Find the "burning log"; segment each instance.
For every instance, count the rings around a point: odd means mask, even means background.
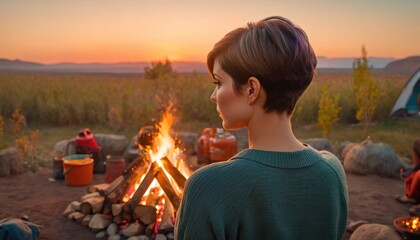
[[[108,214],[111,212],[111,208],[112,204],[118,203],[122,202],[122,200],[126,194],[129,187],[134,185],[137,180],[148,168],[143,164],[144,157],[140,157],[135,160],[124,170],[123,174],[112,182],[107,189],[104,190],[103,193],[106,196],[102,211],[103,213]]]
[[[171,184],[169,179],[160,167],[159,170],[156,174],[156,178],[163,190],[175,209],[178,210],[178,209],[180,205],[181,199],[178,195],[173,188],[172,184]]]
[[[137,142],[140,146],[140,156],[131,162],[119,177],[109,184],[100,184],[91,186],[86,189],[88,193],[68,206],[64,214],[69,217],[89,226],[93,232],[101,231],[96,237],[103,237],[107,234],[109,239],[117,239],[144,234],[149,237],[154,236],[155,239],[173,238],[174,218],[174,212],[179,208],[182,194],[186,183],[186,178],[178,169],[178,164],[172,163],[173,159],[181,159],[179,144],[173,137],[170,130],[173,120],[171,113],[172,103],[165,111],[163,120],[154,127],[145,127],[140,130]]]
[[[136,171],[140,166],[144,160],[144,158],[142,157],[138,157],[129,164],[123,172],[123,174],[117,178],[106,188],[102,190],[102,195],[108,195],[112,192],[113,192],[122,186],[126,180],[130,178],[132,174],[136,172]]]
[[[149,193],[146,198],[145,205],[150,205],[148,206],[156,207],[157,204],[160,196],[161,194],[161,189],[159,187],[155,187],[150,189],[149,188]]]
[[[125,212],[132,212],[139,203],[141,199],[151,184],[159,167],[155,162],[152,162],[152,163],[149,170],[143,179],[140,185],[132,197],[127,203],[124,207]]]
[[[165,157],[161,159],[161,161],[165,169],[171,176],[175,181],[177,184],[179,188],[183,189],[185,185],[186,181],[186,180],[185,176],[181,174],[181,173],[172,163],[167,157]]]

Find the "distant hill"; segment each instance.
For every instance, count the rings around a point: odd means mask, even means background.
[[[413,74],[416,70],[420,68],[420,56],[412,56],[402,59],[401,59],[391,62],[385,66],[384,71],[387,72],[407,73]]]
[[[354,61],[357,58],[328,58],[324,57],[320,56],[322,57],[317,57],[318,65],[317,63],[317,68],[324,69],[324,68],[331,69],[337,68],[342,69],[352,69]],[[384,68],[387,64],[395,60],[395,58],[384,58],[372,57],[368,57],[368,61],[370,66],[375,69],[380,69]]]
[[[0,59],[0,71],[22,71],[41,72],[64,73],[100,73],[123,74],[143,74],[145,67],[150,66],[150,62],[132,62],[110,63],[69,63],[67,62],[51,64],[43,64],[18,60]],[[335,58],[317,57],[318,62],[317,69],[324,71],[351,71],[353,64],[355,58]],[[206,64],[202,62],[184,61],[175,61],[171,63],[176,72],[207,72]],[[370,66],[375,69],[383,69],[386,65],[395,60],[394,58],[368,58]]]
[[[10,60],[2,58],[0,58],[0,70],[4,68],[14,69],[19,70],[23,70],[27,68],[33,68],[42,67],[43,65],[43,64],[32,62],[22,61],[18,59],[14,60]]]
[[[64,73],[69,73],[73,72],[78,73],[105,73],[128,74],[140,74],[144,73],[144,68],[150,66],[151,62],[133,62],[111,63],[69,63],[43,64],[16,60],[0,59],[0,71],[22,71],[41,72]],[[178,62],[176,61],[171,64],[176,72],[206,72],[207,70],[206,65],[201,62]]]

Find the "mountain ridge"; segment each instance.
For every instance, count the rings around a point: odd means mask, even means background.
[[[145,67],[151,67],[151,62],[137,61],[139,62],[126,62],[104,63],[98,62],[84,63],[62,62],[46,64],[28,61],[24,61],[19,59],[11,60],[3,58],[0,58],[0,71],[24,71],[43,72],[62,73],[66,72],[85,73],[105,73],[128,74],[143,74]],[[413,66],[420,66],[420,56],[412,56],[402,59],[374,57],[368,57],[369,65],[375,70],[383,70],[389,72],[403,72],[412,71]],[[345,70],[351,70],[355,58],[330,58],[319,56],[317,58],[318,62],[317,69],[321,70],[326,69],[332,70],[336,69]],[[196,61],[173,61],[172,64],[174,70],[178,72],[207,72],[207,67],[204,62]],[[392,64],[397,61],[397,64]],[[404,65],[410,65],[408,67]]]

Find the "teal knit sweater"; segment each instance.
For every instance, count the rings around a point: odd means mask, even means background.
[[[276,152],[247,149],[239,153],[229,161],[213,164],[198,170],[188,179],[181,205],[178,213],[175,234],[175,238],[179,240],[188,239],[194,240],[207,239],[238,239],[242,240],[273,239],[299,240],[312,239],[321,239],[326,240],[341,239],[346,227],[348,203],[348,196],[345,175],[341,164],[337,158],[331,153],[324,151],[319,152],[307,146],[306,149],[294,152]]]

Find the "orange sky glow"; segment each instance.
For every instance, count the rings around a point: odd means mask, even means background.
[[[279,15],[288,18],[305,30],[317,55],[327,57],[356,57],[360,55],[362,44],[366,47],[369,56],[403,58],[409,56],[420,55],[420,32],[418,26],[420,22],[420,1],[404,0],[341,1],[325,0],[313,1],[305,0],[295,1],[273,0],[249,1],[229,1],[215,0],[211,1],[183,0],[178,1],[160,0],[147,0],[143,1],[131,0],[118,1],[104,0],[90,0],[58,1],[44,0],[31,1],[1,0],[0,8],[0,58],[17,59],[46,63],[69,62],[120,62],[157,61],[167,58],[175,61],[205,61],[207,54],[215,43],[229,31],[243,26],[250,21],[256,21],[271,15]]]

